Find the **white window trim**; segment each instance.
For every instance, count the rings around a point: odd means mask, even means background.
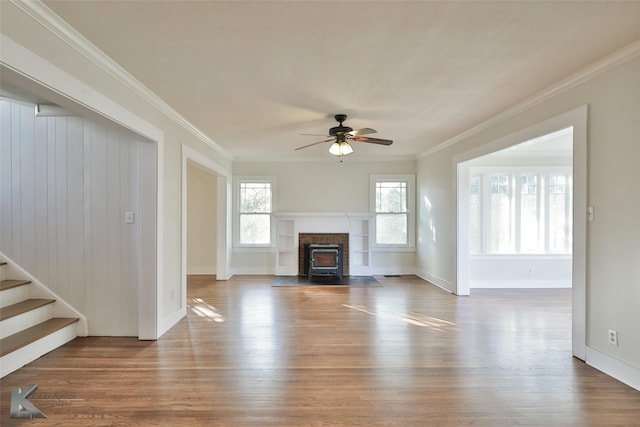
[[[377,251],[402,252],[415,251],[415,223],[416,213],[415,174],[370,174],[370,211],[373,215],[372,218],[373,224],[372,228],[373,232],[372,245],[372,250]],[[405,182],[407,190],[407,244],[380,244],[376,243],[377,239],[376,220],[376,182]]]
[[[263,252],[266,250],[271,253],[275,248],[275,243],[276,235],[275,230],[276,226],[274,216],[277,211],[277,177],[268,175],[241,175],[233,177],[233,243],[234,251],[239,252]],[[240,184],[245,182],[267,182],[271,184],[271,202],[270,225],[270,242],[267,244],[245,244],[240,243]]]

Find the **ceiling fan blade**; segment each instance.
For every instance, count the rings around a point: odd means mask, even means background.
[[[328,137],[331,135],[319,134],[313,134],[303,133],[298,135],[309,136],[317,136],[324,137]]]
[[[351,134],[349,135],[356,136],[371,134],[376,133],[378,132],[374,129],[368,128],[364,128],[360,129],[354,130],[348,133]]]
[[[372,143],[382,145],[390,145],[394,142],[391,140],[384,139],[365,137],[356,136],[348,139],[358,142]]]
[[[299,150],[313,146],[319,144],[332,141],[335,141],[335,138],[332,138],[316,142],[303,146],[296,148],[295,149],[295,150]]]

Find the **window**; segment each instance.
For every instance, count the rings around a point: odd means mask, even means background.
[[[479,253],[483,252],[483,212],[482,201],[483,197],[482,188],[482,175],[471,175],[470,196],[470,211],[469,216],[470,220],[469,237],[469,245],[471,253]]]
[[[539,188],[538,184],[539,178],[537,174],[528,174],[526,175],[521,175],[520,196],[520,252],[529,253],[535,253],[540,251],[540,231],[541,227],[540,220],[540,205]]]
[[[491,229],[490,238],[490,246],[491,252],[502,253],[513,251],[513,242],[512,223],[511,218],[512,214],[511,197],[511,177],[508,175],[492,175],[490,178],[490,225]]]
[[[237,219],[237,243],[241,246],[270,246],[272,241],[272,236],[271,215],[274,210],[273,196],[274,192],[274,185],[272,179],[244,179],[242,178],[237,180],[237,208],[238,212]]]
[[[566,174],[553,174],[549,176],[548,195],[549,214],[548,216],[549,228],[548,252],[567,252],[571,251],[571,221],[569,189],[570,183],[570,177]]]
[[[375,214],[375,242],[377,246],[400,247],[413,247],[415,243],[413,222],[414,208],[415,203],[413,189],[414,175],[373,175],[371,179],[372,189],[372,209]]]
[[[469,247],[471,253],[513,254],[518,253],[571,253],[572,234],[571,189],[572,178],[569,169],[560,167],[540,166],[536,172],[529,171],[522,167],[500,168],[500,172],[494,167],[476,167],[471,170],[469,193]]]

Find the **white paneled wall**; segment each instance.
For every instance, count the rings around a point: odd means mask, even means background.
[[[33,106],[1,99],[0,107],[0,250],[89,318],[89,335],[138,336],[138,324],[139,228],[137,219],[139,192],[140,142],[123,132],[100,125],[80,117],[35,117]],[[125,224],[125,211],[134,212],[134,224]]]

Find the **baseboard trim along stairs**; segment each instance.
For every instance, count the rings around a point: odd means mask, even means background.
[[[58,297],[51,291],[6,257],[0,253],[0,378],[5,376],[79,336],[87,336],[87,319]]]

